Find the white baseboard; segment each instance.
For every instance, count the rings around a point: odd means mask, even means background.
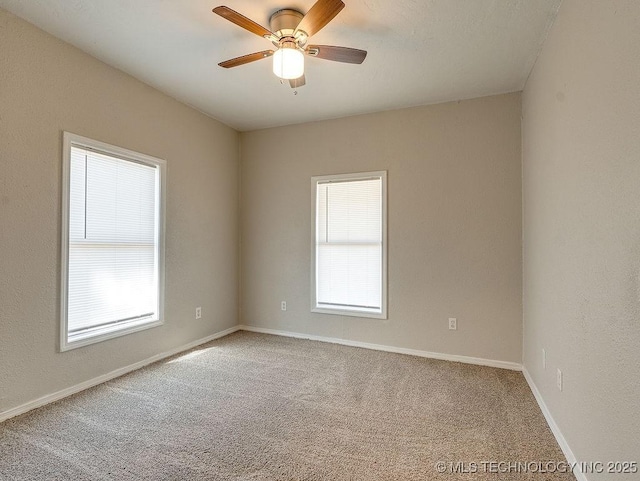
[[[64,398],[136,370],[163,359],[175,355],[216,339],[223,337],[239,330],[239,326],[233,327],[162,353],[153,356],[141,361],[115,370],[108,373],[56,392],[51,394],[46,395],[0,413],[0,422],[25,413],[29,411]]]
[[[247,325],[242,325],[238,327],[242,330],[275,335],[330,343],[375,350],[416,356],[420,357],[464,363],[507,369],[517,371],[521,371],[523,367],[519,363],[487,359],[419,350],[349,340],[337,338],[333,338],[273,329],[263,328]]]
[[[569,464],[578,464],[577,459],[566,440],[543,399],[541,394],[533,380],[527,369],[523,365],[523,374],[550,428]],[[576,469],[574,473],[573,473],[578,481],[588,481],[587,475],[578,469]]]

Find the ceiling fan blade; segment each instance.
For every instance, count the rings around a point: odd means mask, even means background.
[[[329,60],[340,62],[356,64],[362,64],[367,55],[367,51],[346,47],[319,45],[309,45],[306,50],[308,55],[319,58]]]
[[[305,85],[306,84],[306,80],[304,75],[302,75],[302,76],[296,79],[290,79],[289,81],[291,88],[297,88]]]
[[[275,52],[272,50],[264,50],[266,51],[257,52],[238,57],[219,63],[218,65],[225,68],[230,68],[242,65],[272,56]]]
[[[273,36],[273,33],[250,19],[231,9],[225,6],[219,6],[211,10],[215,13],[235,24],[261,37],[268,37]]]
[[[346,6],[341,0],[318,0],[305,15],[296,28],[294,34],[300,31],[302,31],[306,33],[308,37],[312,36],[325,26]]]

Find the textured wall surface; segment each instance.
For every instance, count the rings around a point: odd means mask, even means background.
[[[241,195],[242,279],[241,322],[256,326],[400,347],[517,362],[521,362],[521,180],[520,94],[511,94],[472,100],[245,133],[241,134],[242,191]],[[388,193],[389,319],[381,320],[310,313],[310,179],[312,175],[388,170]],[[458,331],[448,331],[447,317],[458,317]],[[282,299],[288,302],[287,312],[279,310]]]
[[[629,0],[604,1],[565,0],[525,89],[523,98],[524,220],[524,360],[549,409],[579,461],[640,461],[640,93],[640,2]],[[637,475],[622,476],[590,474],[589,479],[638,479]],[[561,393],[555,386],[556,368],[564,372],[564,388]],[[541,359],[543,347],[547,353],[547,368],[543,371]]]
[[[56,39],[0,9],[0,412],[8,409],[235,325],[237,321],[238,197],[238,134],[233,130],[189,108],[146,85]],[[57,353],[58,334],[62,134],[64,130],[166,159],[168,184],[166,219],[166,325],[64,353]],[[203,320],[194,321],[194,307],[203,307]]]

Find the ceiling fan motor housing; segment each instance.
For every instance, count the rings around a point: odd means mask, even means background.
[[[298,25],[304,16],[301,12],[291,9],[282,9],[275,12],[270,19],[270,30],[280,37],[284,37],[293,36],[295,30]]]

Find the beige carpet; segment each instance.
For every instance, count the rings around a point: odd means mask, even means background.
[[[0,424],[0,479],[5,480],[390,480],[575,479],[571,474],[544,474],[492,473],[483,471],[527,470],[485,462],[531,462],[530,470],[540,463],[563,461],[563,457],[522,375],[516,372],[380,352],[316,342],[239,332],[22,416]],[[471,472],[475,461],[477,473],[451,473],[450,465]],[[446,472],[439,475],[436,462],[445,462]]]

